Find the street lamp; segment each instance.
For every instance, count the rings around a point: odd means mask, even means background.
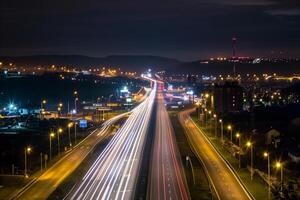
[[[50,148],[49,152],[50,150],[49,155],[51,161],[52,158],[52,138],[54,138],[55,134],[56,133],[52,132],[49,134],[49,150]]]
[[[271,198],[271,191],[270,184],[271,184],[270,180],[271,182],[270,177],[270,160],[269,153],[268,152],[264,152],[263,155],[266,159],[267,157],[268,167],[268,199],[270,200]]]
[[[61,112],[61,107],[59,107],[57,108],[58,112],[58,118],[60,116]]]
[[[77,98],[78,92],[76,91],[74,91],[73,95],[74,93],[74,109],[77,110],[77,106],[76,103],[78,100],[78,96]]]
[[[281,171],[281,189],[280,189],[282,193],[283,189],[283,164],[281,162],[277,161],[275,165],[276,169],[280,169]]]
[[[196,102],[197,112],[197,118],[199,121],[199,110],[200,102],[198,101]]]
[[[188,165],[188,161],[189,161],[192,171],[193,180],[194,186],[196,184],[195,179],[194,169],[193,166],[192,162],[189,156],[186,156],[186,165]]]
[[[250,148],[251,154],[251,180],[253,180],[253,145],[249,140],[246,144],[247,147]]]
[[[42,118],[44,109],[44,107],[47,102],[46,100],[42,100],[41,104],[40,117],[41,118]]]
[[[75,141],[75,145],[77,142],[77,124],[79,123],[75,122],[74,123],[74,131]]]
[[[69,140],[69,144],[71,148],[72,145],[70,133],[70,129],[73,125],[72,121],[71,123],[68,124],[68,130]]]
[[[27,179],[28,176],[27,171],[27,156],[32,150],[30,146],[26,146],[28,147],[25,147],[24,152],[24,175]]]
[[[215,136],[217,139],[217,115],[215,113],[213,116],[215,123]]]
[[[241,137],[240,133],[236,133],[236,137],[239,141],[239,168],[241,168],[241,151],[242,153],[241,144]]]
[[[211,129],[207,131],[210,132],[212,131],[212,125],[211,116],[212,112],[210,109],[209,112],[208,110],[209,118],[208,122],[210,127],[208,128]]]
[[[63,131],[62,127],[61,129],[60,127],[57,131],[58,145],[58,153],[60,156],[60,133],[64,132]]]
[[[224,144],[223,131],[223,121],[224,120],[220,119],[219,120],[221,130],[221,134],[222,146]]]
[[[231,136],[230,135],[231,141],[232,143],[233,137],[232,139],[233,129],[231,125],[228,125],[227,128],[230,132]]]
[[[207,117],[208,112],[207,108],[204,109],[205,115],[205,129],[207,126],[207,121],[208,115]]]

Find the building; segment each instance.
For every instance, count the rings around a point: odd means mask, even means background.
[[[214,111],[214,112],[219,113],[238,112],[243,110],[243,88],[236,82],[225,82],[224,84],[216,85],[214,86],[213,91],[212,90],[213,95],[211,98],[212,107]]]

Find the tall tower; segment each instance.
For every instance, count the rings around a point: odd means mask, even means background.
[[[234,37],[232,39],[232,53],[233,67],[233,77],[235,80],[236,76],[236,69],[235,65],[236,51],[236,45],[237,39],[238,38]]]
[[[232,39],[232,58],[234,59],[236,56],[236,45],[237,39],[238,38],[234,37]]]

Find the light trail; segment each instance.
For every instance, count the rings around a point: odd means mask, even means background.
[[[54,190],[78,167],[89,153],[93,150],[96,145],[106,138],[111,134],[110,127],[122,118],[131,113],[127,112],[119,115],[107,120],[100,129],[97,129],[92,132],[83,140],[75,146],[74,145],[73,149],[48,169],[29,186],[25,186],[21,191],[11,197],[10,199],[22,199],[26,200],[31,199],[47,199]]]
[[[136,181],[138,177],[139,169],[142,158],[141,159],[146,138],[146,135],[152,111],[156,90],[156,83],[155,81],[153,89],[147,98],[142,103],[132,110],[132,113],[126,121],[124,125],[118,130],[112,139],[93,164],[84,177],[78,186],[70,196],[70,199],[132,199],[134,194]]]
[[[156,127],[154,142],[151,161],[150,172],[150,177],[148,183],[148,199],[163,200],[171,199],[174,200],[185,200],[190,199],[186,181],[182,164],[179,151],[177,147],[176,140],[171,122],[168,113],[164,104],[163,89],[163,84],[159,83],[158,89],[157,102]]]

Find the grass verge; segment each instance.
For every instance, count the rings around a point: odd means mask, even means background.
[[[266,183],[259,177],[254,175],[253,180],[251,180],[251,176],[249,171],[245,168],[239,168],[239,161],[225,149],[222,146],[221,140],[217,138],[209,131],[207,129],[200,125],[199,120],[198,122],[197,117],[192,115],[191,117],[192,119],[195,123],[203,132],[226,161],[231,165],[234,170],[238,175],[242,181],[243,183],[247,188],[249,192],[253,195],[255,199],[259,200],[263,200],[268,199],[268,189]]]
[[[169,112],[169,115],[174,129],[176,140],[180,153],[184,165],[184,169],[191,198],[191,199],[204,200],[208,200],[212,199],[212,195],[210,191],[210,186],[204,171],[200,163],[197,158],[192,151],[189,145],[186,137],[184,133],[184,130],[180,123],[178,119],[178,112],[172,111],[173,112]],[[187,164],[186,162],[186,156],[189,156],[192,162],[195,174],[195,184],[194,184],[191,167],[188,162]]]

